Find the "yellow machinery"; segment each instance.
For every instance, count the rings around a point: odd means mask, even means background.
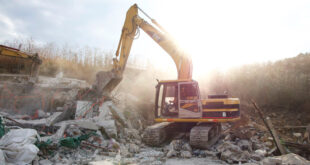
[[[39,69],[39,65],[43,62],[39,59],[38,54],[34,54],[32,55],[28,53],[23,52],[18,49],[2,45],[0,45],[0,73],[4,73],[17,74],[24,75],[35,78],[38,74]]]
[[[152,19],[135,4],[128,10],[115,57],[113,60],[113,68],[111,72],[99,72],[97,75],[97,81],[94,87],[101,92],[110,92],[118,85],[121,80],[136,32],[140,28],[147,34],[171,56],[176,66],[178,73],[178,80],[159,81],[156,87],[156,91],[155,109],[154,113],[157,124],[151,126],[146,129],[143,137],[144,143],[155,146],[159,145],[170,135],[174,132],[186,131],[190,131],[190,144],[195,147],[202,148],[206,148],[215,143],[221,132],[221,122],[229,122],[239,120],[240,116],[239,106],[240,102],[238,98],[230,98],[226,95],[209,95],[209,99],[201,99],[198,83],[192,79],[192,64],[191,57],[182,51],[166,31],[153,19]],[[138,15],[138,9],[152,20],[153,26],[147,22]]]

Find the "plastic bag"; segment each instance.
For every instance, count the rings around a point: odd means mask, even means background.
[[[0,148],[3,152],[3,153],[6,163],[21,164],[28,164],[32,162],[36,156],[39,151],[39,150],[34,144],[37,140],[38,136],[37,131],[33,129],[18,129],[14,130],[11,130],[0,139]]]

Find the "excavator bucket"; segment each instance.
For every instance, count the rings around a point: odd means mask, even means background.
[[[96,74],[96,79],[94,85],[93,83],[93,88],[98,95],[105,95],[110,94],[121,81],[122,80],[122,76],[120,76],[115,72],[112,70],[110,71],[101,71]]]

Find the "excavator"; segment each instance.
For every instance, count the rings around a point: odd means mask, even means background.
[[[27,53],[15,48],[9,47],[4,45],[0,45],[0,73],[19,74],[28,77],[28,79],[32,79],[34,80],[37,78],[39,70],[39,66],[42,62],[37,53],[33,54]]]
[[[233,122],[240,119],[240,102],[238,98],[229,98],[227,94],[219,95],[209,95],[207,99],[202,99],[200,94],[198,82],[192,79],[192,61],[190,56],[183,51],[165,29],[136,5],[135,3],[127,12],[125,21],[117,49],[115,58],[113,60],[113,69],[108,72],[98,72],[96,76],[96,81],[92,88],[101,93],[109,93],[121,82],[122,78],[130,52],[133,41],[138,30],[141,29],[150,37],[162,48],[170,55],[176,65],[178,76],[177,80],[169,80],[159,81],[156,87],[154,115],[156,124],[150,126],[146,128],[143,134],[143,140],[147,145],[154,146],[159,146],[170,137],[178,133],[183,132],[189,133],[190,146],[198,148],[209,148],[217,141],[221,133],[221,122]],[[138,10],[151,20],[152,25],[138,15]]]

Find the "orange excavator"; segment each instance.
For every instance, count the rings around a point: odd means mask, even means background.
[[[221,122],[232,122],[240,119],[240,102],[238,98],[229,98],[228,95],[209,95],[207,99],[202,99],[200,94],[198,82],[192,79],[192,61],[190,56],[180,49],[167,31],[135,4],[128,9],[115,57],[113,60],[113,69],[109,72],[101,72],[97,73],[97,79],[94,88],[101,93],[109,93],[120,83],[130,52],[132,44],[138,29],[141,29],[150,37],[162,48],[168,53],[175,63],[178,74],[178,80],[169,80],[159,81],[156,87],[155,107],[153,112],[155,116],[155,124],[146,128],[143,137],[143,141],[147,144],[153,146],[157,146],[163,143],[168,137],[174,133],[183,132],[190,132],[190,144],[195,147],[200,148],[208,148],[216,142],[221,132]],[[138,10],[151,20],[152,25],[138,15]]]

